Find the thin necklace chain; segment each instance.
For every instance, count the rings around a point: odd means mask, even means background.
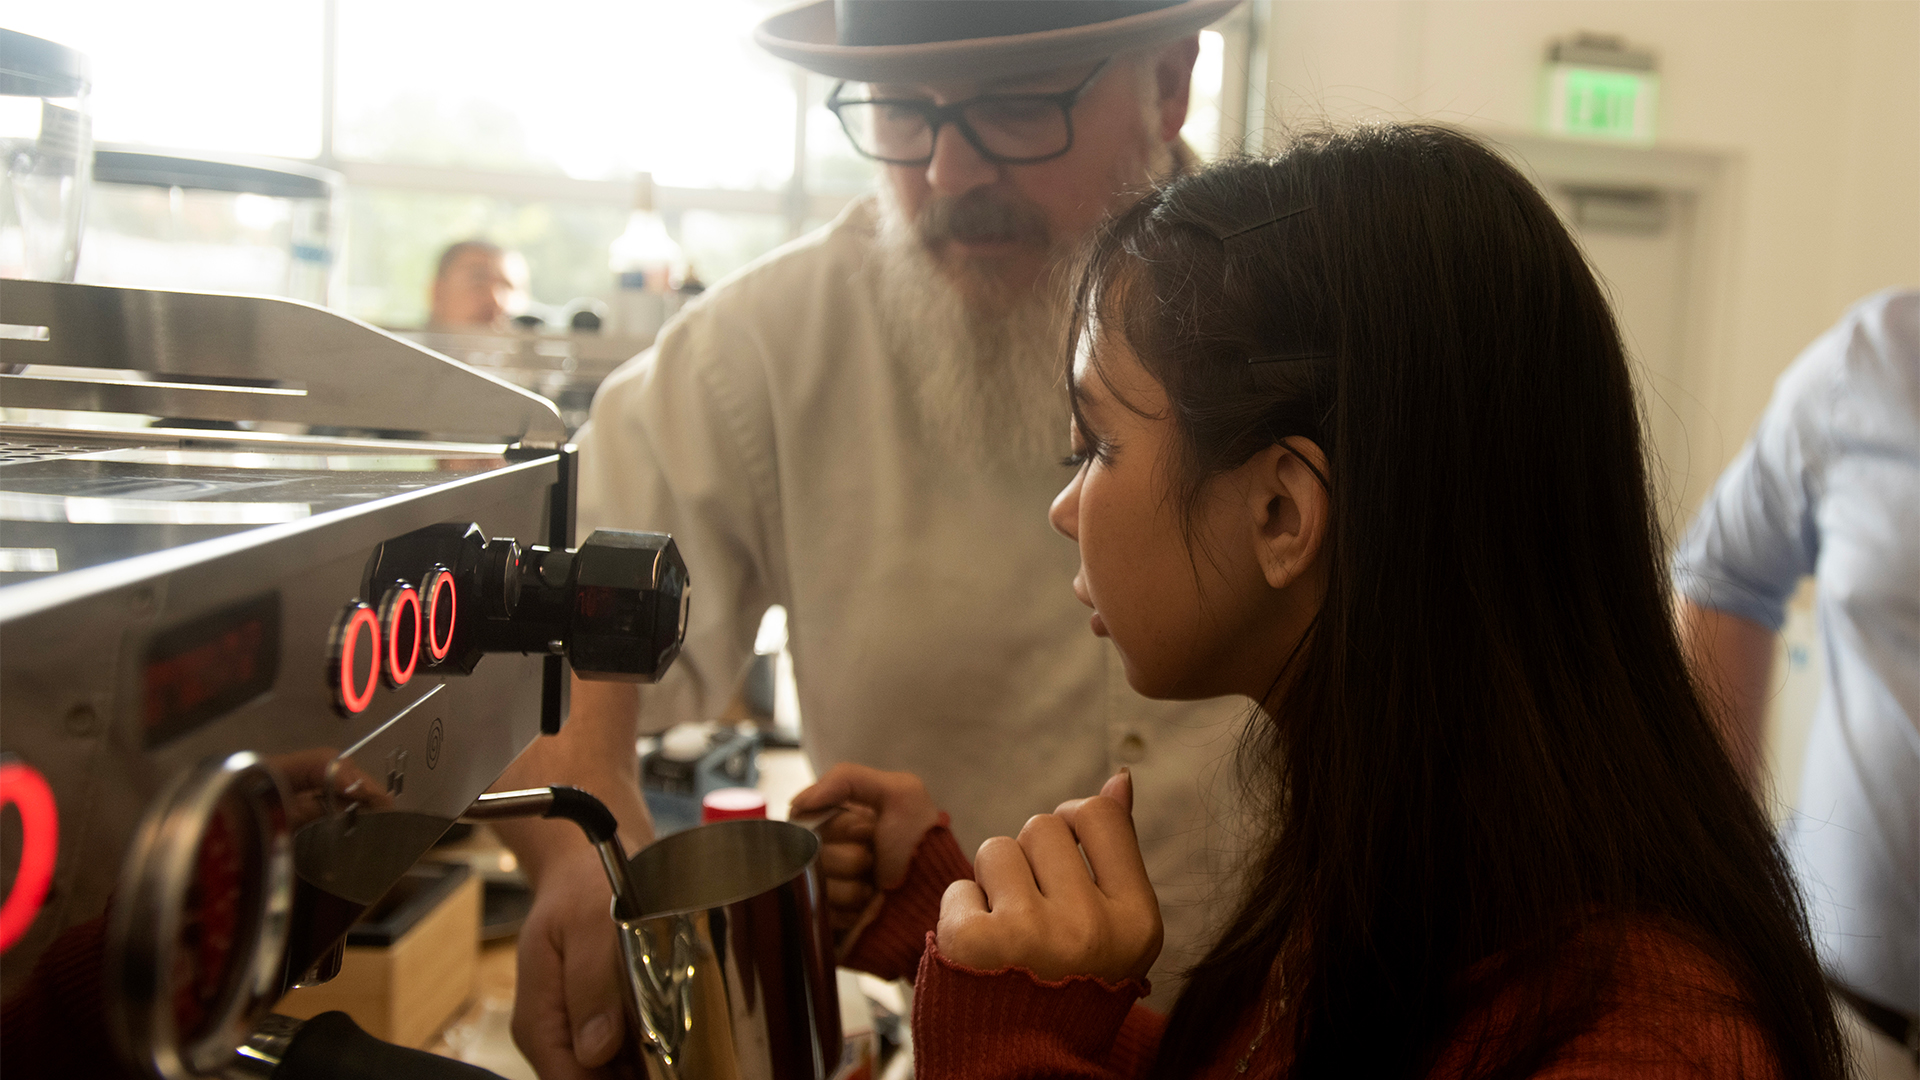
[[[1285,1009],[1286,1003],[1284,999],[1277,1000],[1269,998],[1262,1001],[1261,1008],[1261,1022],[1255,1035],[1236,1063],[1234,1070],[1235,1074],[1246,1074],[1256,1053],[1270,1032],[1275,1013]]]

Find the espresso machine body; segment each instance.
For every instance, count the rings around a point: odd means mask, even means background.
[[[126,1075],[219,1076],[287,988],[329,976],[348,924],[391,887],[532,740],[561,722],[569,659],[619,678],[647,679],[670,663],[684,625],[686,581],[670,542],[644,534],[599,534],[572,552],[573,456],[549,403],[378,331],[299,302],[0,280],[4,404],[13,423],[0,431],[0,891],[0,988],[16,1050],[55,976],[97,963],[110,1060]]]

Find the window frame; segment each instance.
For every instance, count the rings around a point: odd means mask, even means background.
[[[793,167],[784,189],[756,190],[656,186],[643,174],[629,180],[589,180],[550,175],[390,163],[342,157],[336,154],[339,0],[323,0],[321,147],[312,164],[339,172],[348,188],[362,187],[453,195],[474,195],[528,201],[574,202],[629,209],[641,187],[651,188],[654,208],[665,214],[694,210],[771,215],[783,219],[789,240],[803,234],[809,223],[835,218],[858,195],[809,191],[808,179],[807,121],[813,98],[810,74],[795,66],[791,72],[794,92]],[[1220,97],[1219,147],[1240,146],[1248,132],[1263,127],[1265,94],[1254,89],[1264,86],[1264,34],[1259,31],[1265,15],[1259,2],[1243,4],[1211,28],[1224,38],[1224,59]]]

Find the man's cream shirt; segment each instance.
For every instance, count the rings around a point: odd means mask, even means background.
[[[1234,897],[1228,876],[1243,846],[1231,750],[1250,713],[1244,698],[1172,704],[1146,700],[1129,689],[1113,646],[1089,633],[1088,612],[1071,593],[1077,549],[1049,527],[1046,510],[1069,474],[1052,460],[998,472],[946,459],[923,434],[910,357],[889,354],[869,266],[877,209],[859,202],[832,225],[773,254],[712,289],[665,328],[657,344],[608,378],[581,433],[581,536],[598,526],[671,532],[688,564],[693,596],[685,649],[664,681],[643,691],[642,719],[648,730],[718,714],[737,687],[763,612],[774,603],[786,607],[807,752],[817,771],[846,760],[923,776],[966,852],[1068,799],[1093,793],[1124,764],[1135,774],[1135,822],[1167,923],[1167,946],[1155,971],[1155,1004],[1169,1005],[1179,969],[1195,961]]]

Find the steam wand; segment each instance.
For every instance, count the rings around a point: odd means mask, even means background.
[[[586,791],[570,786],[551,787],[483,794],[462,814],[461,821],[484,822],[535,817],[568,819],[579,826],[596,849],[607,875],[614,899],[613,915],[619,920],[637,920],[642,914],[639,902],[640,892],[631,877],[627,856],[617,838],[617,821],[605,804]]]

